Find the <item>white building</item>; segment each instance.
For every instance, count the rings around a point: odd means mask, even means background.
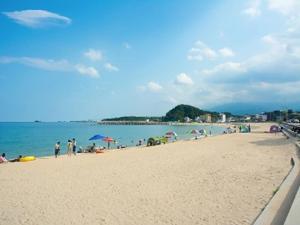
[[[222,113],[220,114],[220,118],[221,116],[220,121],[221,123],[225,123],[226,121],[226,115]]]
[[[268,118],[266,114],[256,114],[255,117],[256,120],[259,121],[263,122],[267,121]]]
[[[191,120],[189,117],[185,117],[184,120],[187,124],[188,123],[192,121]]]

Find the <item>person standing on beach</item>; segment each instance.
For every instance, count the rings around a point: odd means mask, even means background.
[[[57,158],[57,157],[60,152],[60,142],[57,142],[55,145],[55,158]]]
[[[72,141],[72,149],[73,147],[72,151],[73,149],[73,154],[76,155],[76,146],[77,144],[75,138],[73,138]]]
[[[71,140],[68,140],[67,147],[67,152],[68,156],[71,156],[73,149],[73,148]]]

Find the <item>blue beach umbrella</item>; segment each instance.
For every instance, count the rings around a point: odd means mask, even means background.
[[[106,137],[99,134],[98,134],[96,135],[95,135],[88,140],[97,140],[105,138]]]

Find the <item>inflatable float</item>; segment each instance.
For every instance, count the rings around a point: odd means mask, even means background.
[[[20,161],[21,162],[25,162],[32,161],[36,159],[35,156],[27,156],[20,158],[19,162]]]
[[[102,150],[96,150],[97,155],[99,153],[104,153],[104,151]]]

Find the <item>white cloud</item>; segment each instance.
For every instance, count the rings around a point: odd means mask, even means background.
[[[202,61],[203,59],[204,58],[200,55],[196,54],[191,54],[191,52],[190,52],[187,57],[188,60],[193,61],[193,60],[196,61]]]
[[[23,11],[3,12],[4,16],[5,15],[16,22],[16,23],[29,27],[33,28],[37,28],[49,26],[54,25],[66,25],[71,24],[72,20],[70,18],[51,12],[44,10],[21,10]]]
[[[192,60],[201,61],[205,59],[213,60],[219,57],[219,56],[226,57],[231,57],[235,56],[235,54],[233,50],[227,47],[222,48],[217,51],[209,47],[204,43],[201,41],[197,41],[193,47],[189,50],[187,57],[188,60]]]
[[[211,59],[209,60],[215,59],[218,55],[213,49],[209,48],[206,44],[201,41],[197,41],[194,46],[194,47],[189,50],[187,57],[188,60],[192,60],[201,61],[204,59]]]
[[[86,66],[81,64],[79,64],[75,66],[76,70],[81,74],[89,76],[94,78],[98,78],[99,77],[99,73],[98,70],[93,67]]]
[[[192,79],[185,73],[183,73],[179,74],[176,78],[176,83],[182,85],[193,85],[194,83]]]
[[[217,53],[212,49],[210,48],[205,44],[201,41],[197,41],[196,43],[196,47],[199,49],[202,54],[202,56],[209,59],[213,59],[217,57]]]
[[[152,81],[147,84],[147,89],[152,92],[159,92],[163,89],[162,86],[155,82]]]
[[[227,62],[218,65],[211,69],[207,69],[202,71],[202,73],[208,75],[212,75],[222,73],[243,73],[247,71],[247,70],[244,65],[238,62]]]
[[[293,101],[298,101],[300,94],[300,41],[299,37],[300,23],[300,7],[299,9],[300,0],[266,0],[252,2],[256,3],[248,6],[256,10],[249,11],[250,16],[257,16],[261,14],[263,7],[267,6],[269,9],[282,14],[280,18],[286,19],[286,29],[279,28],[283,32],[279,33],[266,33],[261,39],[265,46],[258,52],[243,59],[228,60],[226,63],[216,60],[216,65],[209,67],[202,71],[199,76],[193,77],[194,81],[193,88],[187,88],[183,86],[176,85],[177,81],[164,85],[162,94],[157,96],[170,104],[179,103],[189,103],[193,105],[202,106],[206,107],[215,104],[224,104],[234,102],[253,102],[257,103],[261,102],[280,103],[285,103]],[[210,58],[211,54],[202,54],[202,48],[208,48],[215,52],[212,58],[217,58],[222,60],[221,56],[226,57],[237,54],[232,50],[232,54],[222,48],[217,50],[199,42],[190,49],[187,56],[188,60],[195,60],[202,61]],[[271,8],[267,3],[274,3]],[[201,66],[213,64],[210,62]],[[146,84],[143,89],[148,89]],[[284,5],[279,6],[279,3]]]
[[[64,59],[62,60],[44,59],[40,58],[24,57],[0,57],[0,63],[4,64],[13,63],[17,63],[32,67],[41,69],[45,70],[54,71],[62,71],[62,72],[66,71],[70,71],[72,70],[72,66],[68,61]]]
[[[114,71],[115,72],[119,71],[119,68],[109,63],[106,63],[104,66],[106,70],[113,72]]]
[[[229,62],[220,64],[213,67],[213,68],[202,70],[202,78],[209,82],[226,83],[233,83],[237,84],[254,82],[278,83],[283,84],[289,82],[296,82],[300,81],[300,66],[299,62],[300,58],[300,37],[292,33],[282,33],[280,34],[267,34],[260,39],[265,43],[268,48],[266,51],[252,56],[240,62]],[[204,76],[209,75],[211,76]]]
[[[141,85],[136,87],[137,91],[141,92],[145,92],[147,91],[157,93],[162,91],[163,89],[163,87],[159,84],[157,82],[151,81],[149,82],[145,85]]]
[[[129,43],[125,42],[123,43],[123,47],[127,49],[131,49],[131,45]]]
[[[86,75],[94,78],[99,77],[99,72],[93,67],[88,67],[84,65],[79,64],[77,65],[72,64],[67,60],[63,59],[61,60],[45,59],[41,58],[25,57],[0,57],[0,63],[3,64],[18,63],[27,66],[40,69],[49,71],[68,72],[72,72],[74,71],[84,75]]]
[[[267,44],[273,45],[278,43],[276,39],[271,35],[269,34],[270,35],[266,35],[262,37],[262,41],[266,43]]]
[[[265,0],[263,1],[267,3],[269,9],[275,11],[276,11],[290,18],[290,20],[295,20],[295,18],[299,17],[300,13],[300,1],[298,0]],[[252,0],[249,5],[249,7],[242,11],[242,13],[252,17],[256,17],[260,15],[261,15],[261,4],[263,0]]]
[[[252,0],[249,5],[249,7],[243,10],[242,13],[247,15],[251,17],[256,17],[260,15],[261,15],[260,4],[261,6],[261,0]]]
[[[261,13],[261,11],[260,10],[256,8],[250,8],[252,7],[245,9],[243,12],[243,13],[248,15],[252,17],[256,17],[260,15]]]
[[[285,15],[290,16],[297,14],[299,15],[300,13],[300,1],[298,0],[268,0],[268,3],[269,9],[280,12],[281,13]]]
[[[231,57],[235,56],[235,54],[232,49],[228,48],[225,47],[225,48],[220,49],[219,52],[223,57]]]
[[[298,0],[268,0],[268,8],[283,15],[288,18],[286,22],[289,27],[287,28],[288,32],[295,32],[299,31],[300,27],[300,1]]]
[[[102,52],[100,50],[90,49],[88,51],[84,52],[84,56],[91,60],[92,61],[101,61],[103,58]]]

